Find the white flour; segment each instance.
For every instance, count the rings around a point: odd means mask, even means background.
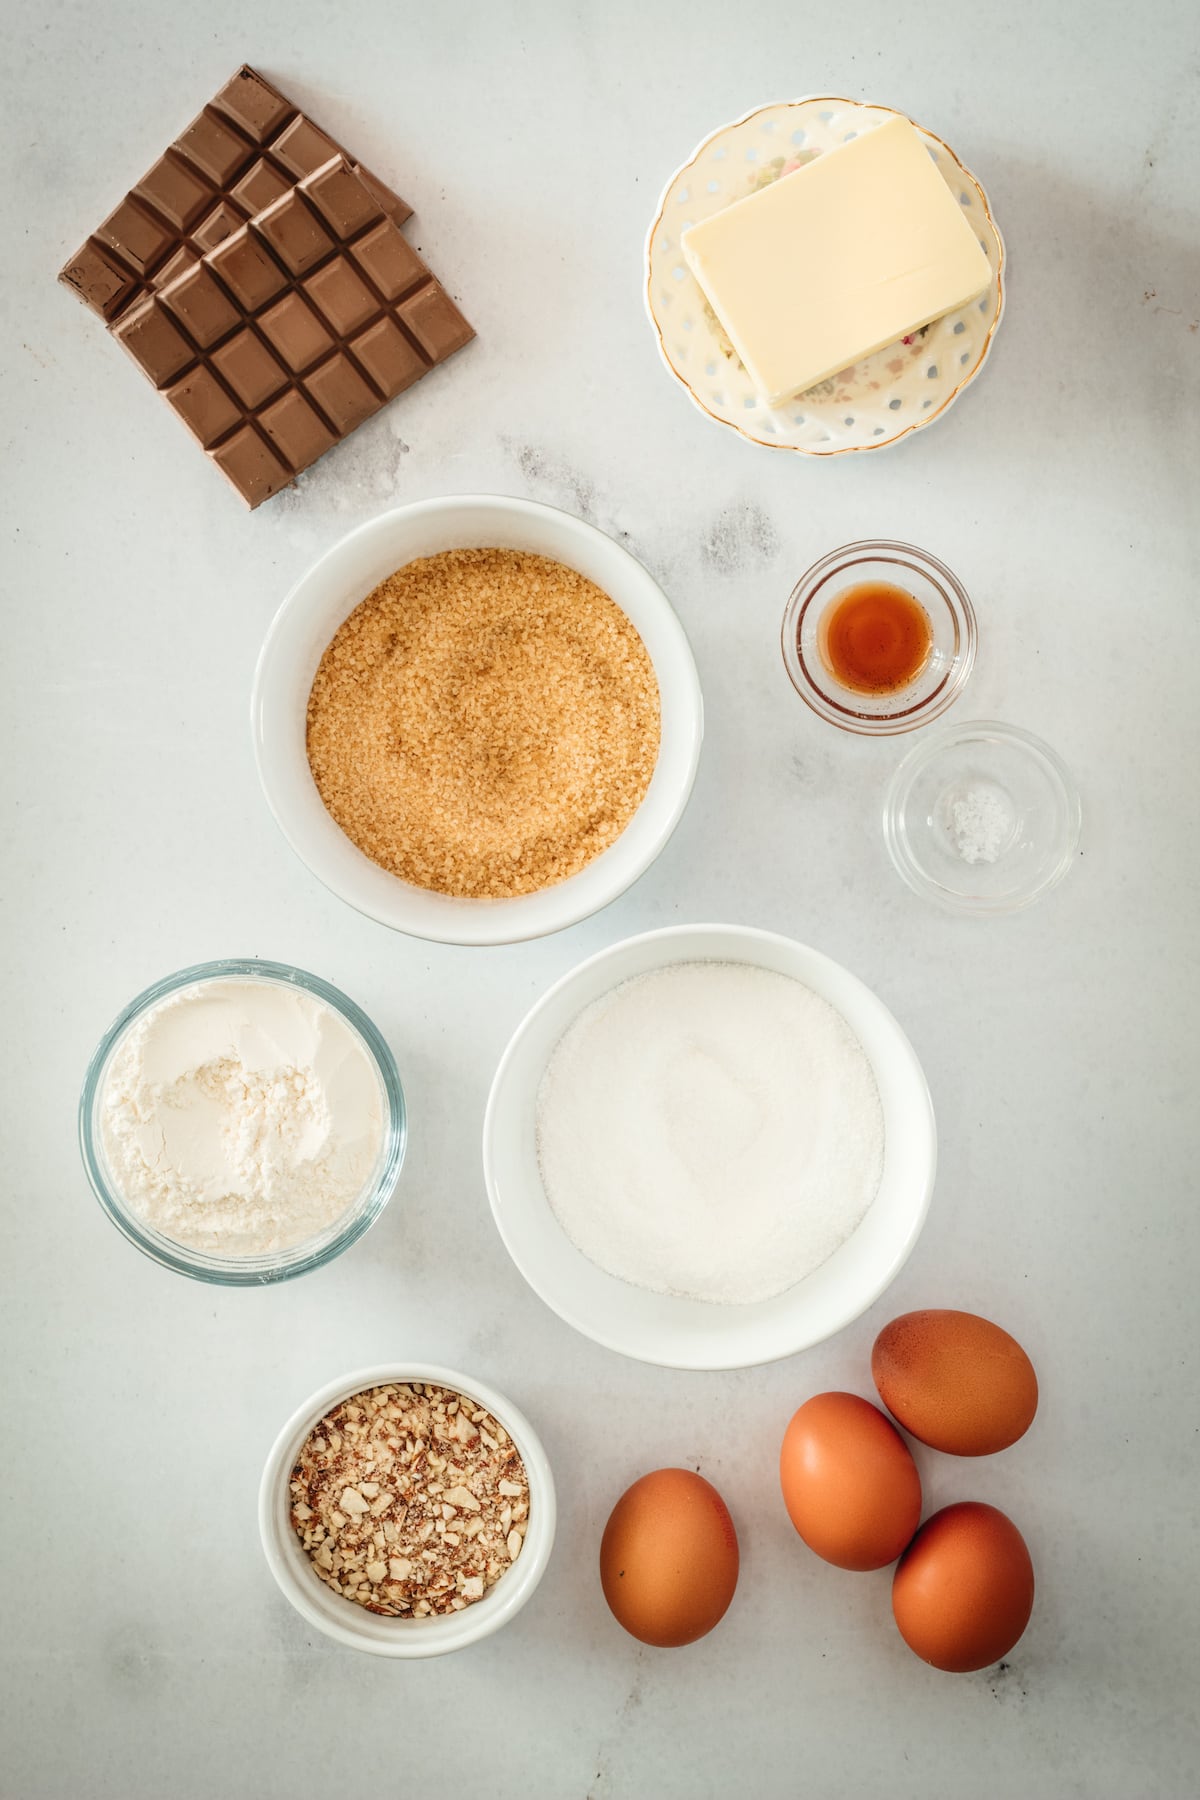
[[[819,1267],[853,1232],[875,1196],[882,1171],[884,1124],[875,1078],[862,1047],[838,1012],[799,981],[740,963],[694,962],[666,967],[624,982],[583,1010],[554,1049],[536,1098],[538,1156],[547,1199],[568,1236],[597,1266],[641,1288],[720,1303],[752,1303],[780,1294]]]
[[[100,1105],[101,1139],[113,1181],[133,1212],[144,1222],[185,1246],[228,1255],[261,1255],[293,1247],[330,1226],[359,1195],[376,1165],[383,1139],[384,1100],[378,1075],[360,1042],[336,1013],[309,992],[280,983],[232,977],[201,982],[170,995],[135,1022],[120,1043],[108,1070]]]

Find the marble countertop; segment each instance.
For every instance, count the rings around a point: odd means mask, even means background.
[[[4,1112],[4,1684],[0,1788],[12,1800],[177,1800],[342,1791],[595,1800],[723,1797],[1182,1796],[1196,1789],[1197,1580],[1196,725],[1200,319],[1195,198],[1200,136],[1195,8],[1164,0],[1130,17],[1109,0],[960,11],[887,5],[732,13],[714,4],[464,4],[449,16],[366,0],[340,18],[314,0],[172,9],[136,0],[116,15],[50,0],[8,26],[4,90],[3,448]],[[254,774],[246,706],[257,649],[282,594],[332,540],[385,507],[441,492],[490,490],[550,500],[621,536],[665,585],[692,639],[706,696],[707,740],[690,810],[654,868],[608,910],[556,938],[475,952],[409,941],[349,911],[303,871],[269,820]],[[895,1286],[862,1320],[819,1348],[770,1368],[702,1377],[638,1366],[575,1336],[526,1289],[489,1220],[479,1161],[481,1110],[500,1050],[531,1000],[584,955],[635,930],[704,918],[784,930],[848,964],[894,1009],[926,1066],[940,1126],[940,1173],[927,1230]],[[640,246],[662,182],[705,132],[767,99],[827,89],[895,104],[938,131],[985,180],[1012,256],[1008,313],[983,378],[941,422],[890,452],[821,464],[755,450],[702,420],[661,368],[639,297]],[[465,306],[480,340],[251,516],[54,273],[87,230],[241,60],[257,64],[413,201],[409,235]],[[332,1268],[274,1291],[229,1291],[180,1281],[136,1255],[100,1215],[79,1168],[74,1115],[83,1068],[102,1030],[131,994],[170,969],[220,955],[258,955],[308,966],[357,998],[393,1044],[412,1110],[403,1187],[376,1229]],[[510,1628],[459,1657],[402,1667],[341,1650],[310,1632],[274,1588],[256,1539],[255,1487],[278,1425],[310,1391],[345,1369],[407,1355],[479,1373],[536,1421],[559,1479],[560,1537],[542,1588]],[[927,545],[963,577],[980,613],[981,658],[956,716],[1004,718],[1048,737],[1077,775],[1086,812],[1080,865],[1044,904],[988,923],[935,913],[894,877],[879,832],[881,791],[903,745],[845,738],[805,711],[779,665],[778,620],[796,575],[836,543],[877,534]],[[934,1674],[907,1651],[891,1624],[887,1575],[848,1577],[807,1554],[784,1517],[774,1471],[783,1424],[803,1398],[829,1386],[869,1391],[869,1344],[896,1311],[960,1305],[998,1319],[1029,1348],[1043,1383],[1040,1416],[1019,1446],[980,1465],[922,1456],[929,1505],[982,1497],[1012,1513],[1039,1572],[1034,1620],[1005,1666],[965,1678]],[[596,1580],[597,1540],[613,1500],[638,1473],[672,1462],[700,1467],[725,1493],[743,1542],[741,1587],[721,1629],[685,1652],[645,1650],[614,1626]]]

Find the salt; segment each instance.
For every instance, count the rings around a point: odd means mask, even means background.
[[[879,1093],[867,1055],[841,1014],[801,982],[742,963],[694,962],[668,966],[622,983],[584,1009],[555,1047],[537,1096],[537,1149],[546,1198],[568,1237],[595,1265],[627,1282],[652,1291],[723,1304],[753,1303],[774,1297],[811,1274],[851,1236],[875,1197],[882,1172],[884,1133]]]
[[[1014,816],[1011,804],[1002,790],[987,784],[978,783],[947,797],[943,809],[944,823],[956,854],[967,864],[996,863],[1013,831]]]

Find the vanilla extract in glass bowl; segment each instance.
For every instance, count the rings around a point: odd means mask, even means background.
[[[939,716],[953,703],[969,678],[976,655],[977,629],[973,606],[961,582],[939,559],[913,546],[884,540],[858,542],[833,551],[810,568],[793,590],[783,620],[782,647],[787,674],[803,700],[824,719],[844,730],[867,735],[889,735],[907,732]]]

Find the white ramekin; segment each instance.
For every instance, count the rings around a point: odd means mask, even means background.
[[[466,495],[427,500],[383,514],[340,540],[300,579],[278,611],[260,653],[252,699],[252,725],[259,776],[271,811],[293,850],[323,883],[355,908],[387,926],[425,939],[467,945],[499,944],[535,938],[571,926],[615,899],[650,866],[674,831],[692,789],[703,735],[703,708],[698,676],[684,630],[657,582],[629,552],[594,527],[556,508],[515,498]],[[620,837],[581,872],[547,889],[510,899],[467,900],[411,886],[373,862],[343,833],[326,809],[313,780],[305,752],[308,696],[321,656],[341,623],[382,579],[415,558],[450,549],[493,546],[537,553],[565,563],[595,582],[626,613],[643,640],[657,675],[661,704],[661,741],[657,765],[644,801]]]
[[[483,1381],[436,1365],[397,1362],[364,1369],[331,1382],[299,1407],[280,1432],[267,1458],[259,1494],[259,1528],[268,1567],[286,1598],[309,1623],[344,1646],[402,1660],[443,1655],[483,1639],[510,1621],[530,1599],[548,1564],[555,1536],[556,1501],[553,1477],[543,1447],[528,1420],[509,1400]],[[430,1383],[466,1395],[485,1407],[509,1433],[521,1456],[529,1482],[530,1508],[527,1534],[519,1559],[482,1598],[456,1613],[421,1619],[383,1618],[330,1590],[317,1576],[290,1522],[290,1476],[308,1432],[337,1404],[368,1388],[403,1382]]]
[[[917,1057],[899,1025],[877,996],[848,970],[817,951],[781,935],[738,925],[680,925],[626,939],[585,960],[549,989],[519,1024],[497,1068],[484,1119],[483,1162],[490,1203],[502,1239],[526,1281],[561,1318],[598,1343],[633,1358],[670,1367],[709,1370],[756,1365],[794,1354],[832,1335],[863,1313],[894,1279],[916,1243],[928,1212],[936,1167],[936,1137],[931,1097]],[[743,1305],[720,1305],[655,1293],[622,1281],[597,1267],[570,1241],[551,1209],[540,1178],[536,1146],[536,1097],[542,1074],[558,1041],[582,1009],[623,980],[669,965],[699,960],[746,963],[796,978],[838,1009],[860,1041],[875,1074],[884,1116],[884,1167],[876,1198],[852,1236],[808,1278],[768,1301]]]

